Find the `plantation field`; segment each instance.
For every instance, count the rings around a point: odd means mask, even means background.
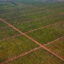
[[[14,2],[16,3],[8,2],[0,2],[0,64],[37,64],[35,63],[40,64],[64,64],[64,2],[59,2],[37,3],[33,3],[27,4],[29,3]]]

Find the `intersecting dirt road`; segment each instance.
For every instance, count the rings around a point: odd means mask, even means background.
[[[25,33],[21,31],[12,25],[8,23],[8,22],[1,18],[0,19],[1,21],[6,24],[10,27],[17,31],[22,35],[23,35],[38,45],[47,51],[55,56],[63,61],[64,61],[64,58],[63,58],[52,51],[44,46],[45,45],[40,44],[40,43],[29,36]]]

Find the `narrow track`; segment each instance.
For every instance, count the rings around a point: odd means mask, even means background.
[[[40,43],[29,36],[25,33],[21,31],[12,25],[7,22],[1,18],[0,19],[1,21],[6,24],[10,27],[17,31],[22,35],[23,35],[38,45],[47,51],[55,56],[63,61],[64,61],[64,58],[63,58],[52,51],[44,46],[45,45],[40,44]]]
[[[21,34],[17,34],[6,38],[4,38],[1,40],[0,41],[1,42],[6,41],[4,40],[8,40],[12,38],[17,38],[15,37],[21,36]]]
[[[46,46],[53,43],[54,42],[59,40],[63,38],[64,38],[64,36],[62,36],[52,41],[47,43],[48,44],[43,44]]]
[[[13,57],[8,59],[5,61],[1,63],[0,64],[7,64],[7,63],[17,59],[28,54],[33,52],[41,48],[42,47],[37,47],[35,48],[30,50],[24,53],[19,54],[21,55],[15,56]]]
[[[51,26],[56,25],[60,23],[64,22],[64,21],[59,21],[61,22],[55,22],[57,23],[47,25],[39,28],[33,29],[35,30],[31,30],[27,32],[24,33],[30,33],[41,29],[46,28]]]
[[[25,32],[27,35],[27,33],[31,33],[38,30],[49,27],[50,26],[56,25],[60,23],[63,22],[64,22],[64,21],[60,21],[62,22],[57,22],[56,23],[47,25],[39,28],[35,29]],[[17,34],[6,38],[4,38],[1,40],[0,41],[1,42],[7,40],[11,38],[15,38],[19,36],[21,36],[21,34]]]

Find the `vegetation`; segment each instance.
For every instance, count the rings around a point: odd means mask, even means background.
[[[53,40],[57,40],[56,39],[61,37],[64,36],[64,1],[60,2],[56,0],[49,1],[51,0],[12,0],[14,1],[10,0],[12,1],[4,1],[6,2],[0,1],[0,18],[4,19],[6,21],[14,26],[18,29],[24,32],[29,36],[33,38],[33,39],[37,41],[41,44],[44,45],[44,44],[48,44],[50,42],[54,41],[53,43],[46,46],[44,47],[46,47],[62,57],[63,59],[64,57],[64,43],[63,45],[64,41],[64,38],[58,39],[60,40],[55,41]],[[37,47],[39,47],[39,46],[27,38],[25,36],[19,34],[19,33],[12,28],[8,26],[8,25],[4,23],[0,20],[0,63],[5,61],[9,59],[24,53]],[[12,61],[7,63],[8,64],[37,64],[35,63],[40,64],[63,64],[64,62],[52,54],[46,51],[42,48],[39,49],[39,50],[31,52],[31,53],[24,56],[16,59]],[[18,36],[17,36],[18,34],[20,35]],[[54,1],[55,2],[51,2],[53,1]],[[9,38],[12,37],[14,38]],[[35,31],[32,31],[33,30]]]

